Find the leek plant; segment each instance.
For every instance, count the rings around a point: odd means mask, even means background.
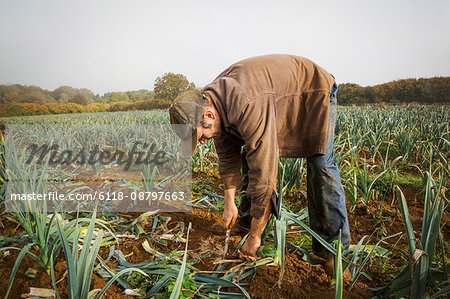
[[[406,126],[405,128],[402,128],[402,130],[397,132],[396,137],[398,148],[399,153],[404,157],[404,161],[409,159],[416,148],[416,144],[418,143],[418,138],[414,131],[410,129]]]
[[[192,224],[190,222],[189,224],[187,232],[187,233],[185,249],[183,257],[183,260],[176,280],[170,296],[170,299],[174,299],[179,298],[180,293],[182,284],[184,279],[186,266],[187,260],[187,253],[189,236],[189,232],[191,228]]]
[[[363,164],[362,169],[355,159],[354,164],[352,171],[353,173],[353,180],[347,180],[347,183],[354,189],[349,192],[354,196],[349,197],[351,201],[352,199],[352,204],[357,202],[354,190],[357,189],[359,194],[361,197],[361,201],[366,205],[368,205],[370,200],[373,196],[376,191],[373,187],[378,179],[379,179],[389,170],[387,169],[378,174],[373,180],[370,181],[369,170],[375,167],[368,164]]]
[[[344,283],[343,279],[342,258],[342,248],[341,235],[341,231],[340,229],[338,239],[336,243],[336,253],[334,261],[335,268],[334,273],[333,281],[336,285],[335,299],[341,299],[343,295],[343,289]]]
[[[144,191],[147,192],[152,192],[156,175],[157,167],[153,165],[151,165],[144,163],[143,166],[143,173],[141,174],[142,178],[141,179],[143,186]],[[153,166],[153,170],[152,168],[151,166]]]
[[[375,162],[376,155],[379,153],[379,149],[383,142],[383,140],[386,136],[385,135],[386,127],[385,123],[381,122],[382,123],[376,123],[374,128],[369,130],[367,137],[367,144],[372,158],[372,162]]]
[[[356,145],[351,148],[347,150],[346,146],[347,142],[345,139],[341,142],[339,142],[342,135],[338,135],[339,139],[335,142],[335,149],[334,154],[335,162],[339,169],[341,170],[342,168],[345,164],[347,157],[356,152]]]
[[[101,245],[103,236],[103,232],[101,229],[92,245],[94,232],[94,228],[96,221],[96,208],[95,208],[90,220],[88,228],[86,232],[80,254],[78,254],[78,250],[79,246],[78,242],[81,232],[78,225],[78,220],[76,220],[75,231],[71,236],[67,237],[65,232],[59,220],[56,221],[59,235],[62,241],[62,246],[66,257],[68,276],[68,299],[83,299],[94,298],[98,292],[97,298],[101,298],[112,283],[123,275],[133,271],[146,275],[142,270],[135,268],[128,268],[121,271],[114,276],[100,291],[96,290],[89,291],[90,286],[95,263],[99,249]],[[58,298],[61,298],[58,292],[52,266],[51,271],[52,281]]]
[[[297,191],[300,191],[300,187],[303,180],[306,174],[306,166],[305,159],[297,158],[279,158],[279,166],[280,172],[284,172],[283,186],[280,186],[279,192],[284,193],[288,192],[288,194],[292,194],[295,187]],[[306,197],[306,193],[304,196]]]
[[[439,170],[450,179],[450,163],[447,157],[448,152],[441,151],[437,145],[431,141],[429,142],[423,142],[418,151],[418,160],[420,164],[420,170],[427,170],[431,173],[434,173]],[[444,142],[450,147],[450,142],[444,138],[439,139]],[[445,146],[442,147],[445,148]]]
[[[29,200],[21,201],[10,201],[11,207],[16,220],[23,228],[31,240],[30,242],[38,250],[38,256],[28,251],[27,255],[36,262],[48,273],[51,267],[50,258],[54,252],[58,253],[61,248],[61,243],[58,236],[55,220],[57,214],[49,215],[47,209],[47,200]],[[26,194],[43,194],[47,193],[48,187],[48,170],[47,172],[48,159],[41,170],[32,170],[30,165],[26,169],[24,166],[25,155],[19,155],[12,143],[10,147],[11,150],[8,157],[10,166],[6,171],[8,183],[8,189],[11,193]],[[11,249],[20,250],[19,248],[11,247]]]
[[[442,263],[442,269],[433,268],[433,263],[434,251],[436,247],[436,242],[439,238],[443,254],[444,250],[441,236],[440,225],[442,217],[446,204],[446,198],[440,198],[439,189],[435,184],[429,172],[427,175],[427,182],[425,194],[424,211],[422,225],[422,229],[420,239],[416,239],[409,215],[407,204],[403,193],[399,187],[395,185],[395,191],[400,207],[406,232],[409,254],[409,262],[391,283],[377,291],[378,296],[385,298],[390,297],[402,297],[409,296],[412,298],[423,298],[428,295],[427,288],[435,288],[439,282],[448,279],[448,272],[446,265],[445,254],[441,255]],[[441,291],[441,295],[448,294],[450,290],[447,286],[445,293]]]
[[[386,152],[384,158],[380,152],[378,152],[379,158],[381,162],[381,171],[387,171],[393,168],[394,168],[395,164],[400,160],[403,159],[403,156],[399,156],[394,159],[395,160],[390,161],[388,160],[389,156],[389,151],[391,144],[389,141],[388,144]]]
[[[192,156],[192,169],[197,169],[198,171],[205,172],[212,170],[218,166],[218,157],[215,150],[214,144],[212,140],[208,140],[205,144],[199,144],[196,149]]]
[[[358,194],[357,181],[356,173],[357,172],[353,171],[352,177],[348,179],[345,185],[346,195],[347,193],[347,199],[350,201],[351,205],[351,212],[353,212],[353,211],[356,206],[360,201],[358,198]],[[352,179],[351,183],[348,181]]]

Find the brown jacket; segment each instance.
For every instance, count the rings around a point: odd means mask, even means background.
[[[249,169],[249,185],[247,193],[252,200],[250,215],[258,219],[262,216],[276,185],[278,162],[277,148],[281,157],[306,157],[316,154],[324,154],[326,141],[331,88],[334,82],[334,77],[310,60],[299,56],[274,54],[246,59],[236,63],[229,67],[204,89],[204,95],[211,100],[222,120],[222,135],[214,140],[219,160],[219,171],[224,181],[225,189],[235,188],[242,182],[240,152],[241,146],[245,147]]]

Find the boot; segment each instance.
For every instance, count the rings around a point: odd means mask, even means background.
[[[334,276],[334,269],[335,271],[334,262],[334,257],[331,253],[329,254],[324,254],[320,255],[314,254],[313,256],[323,268],[325,272],[329,277],[333,278]],[[343,273],[343,279],[345,283],[349,283],[351,280],[351,274],[349,268],[347,267]]]

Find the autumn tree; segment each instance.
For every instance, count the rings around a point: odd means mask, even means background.
[[[71,103],[73,103],[81,105],[86,105],[88,104],[88,100],[84,95],[80,94],[76,94],[75,96],[71,98],[68,102]]]
[[[428,79],[424,85],[424,89],[426,93],[427,101],[430,102],[446,102],[450,101],[450,77],[435,77]]]
[[[344,83],[339,85],[338,90],[338,104],[343,104],[368,103],[372,101],[373,95],[373,91],[371,87],[363,87],[357,84],[351,83]]]
[[[181,93],[187,90],[196,88],[193,82],[189,82],[187,78],[184,75],[171,73],[165,73],[162,77],[158,77],[155,81],[154,87],[154,91],[156,98],[164,99],[165,100],[172,101]]]
[[[121,102],[129,102],[130,100],[128,95],[124,92],[109,92],[104,94],[102,102],[108,103]]]
[[[0,97],[1,104],[12,103],[19,102],[21,98],[18,92],[14,91],[6,93],[5,93],[1,99]]]
[[[60,86],[52,92],[53,98],[57,101],[55,102],[64,103],[72,102],[80,104],[85,105],[93,101],[94,95],[91,90],[84,88],[79,89],[68,86]],[[75,99],[76,102],[72,101]],[[81,102],[83,103],[78,103]]]
[[[46,100],[52,100],[47,95],[39,91],[33,91],[33,92],[26,94],[22,99],[22,101],[25,103],[29,103],[44,104],[48,101]]]

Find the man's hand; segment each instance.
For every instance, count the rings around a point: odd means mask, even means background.
[[[224,225],[225,229],[230,229],[233,227],[236,220],[238,216],[238,210],[234,202],[229,204],[225,203],[223,215]]]
[[[252,218],[251,229],[250,233],[247,239],[243,245],[240,252],[240,257],[248,261],[253,260],[259,259],[257,252],[261,244],[261,236],[267,223],[270,216],[272,210],[272,206],[269,201],[265,209],[264,215],[260,219]]]
[[[239,257],[248,261],[258,259],[260,258],[257,255],[257,251],[259,248],[261,244],[261,237],[259,236],[255,236],[250,234],[245,242],[241,248],[239,255],[241,256]]]
[[[225,190],[224,207],[223,217],[225,230],[226,229],[230,229],[233,227],[236,220],[238,216],[238,210],[235,204],[234,198],[235,196],[236,189],[227,189],[229,190]]]

